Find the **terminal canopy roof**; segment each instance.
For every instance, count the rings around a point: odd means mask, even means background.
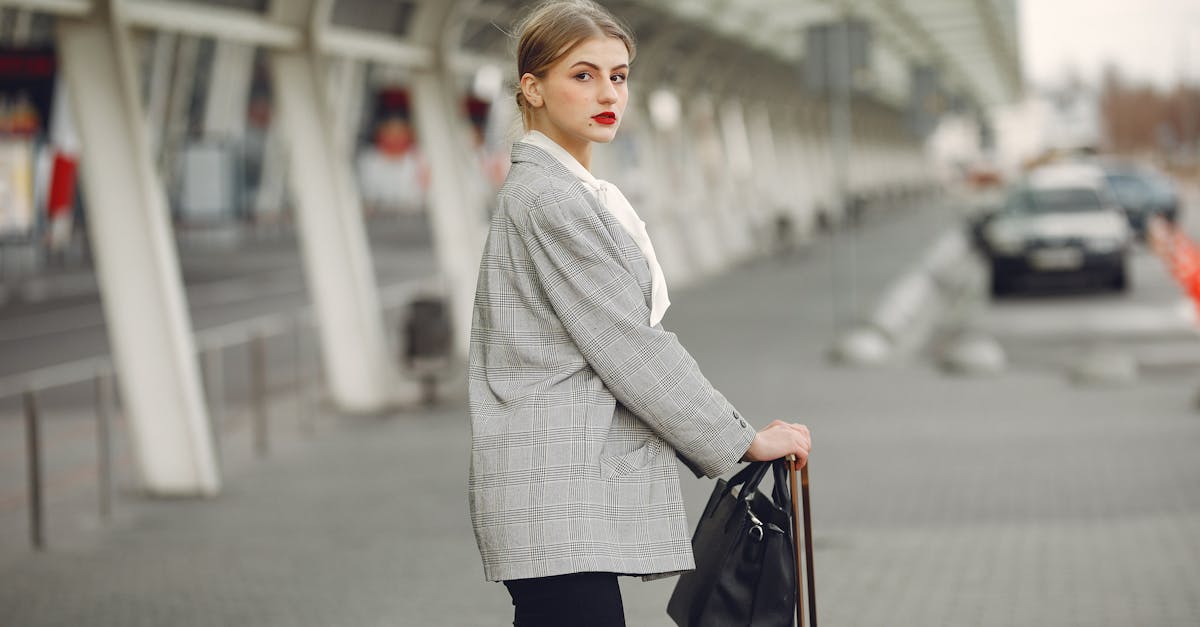
[[[1015,0],[637,0],[637,4],[659,8],[796,64],[803,62],[806,27],[850,17],[868,22],[877,55],[895,57],[883,60],[882,65],[923,65],[937,70],[945,87],[967,97],[982,107],[1016,100],[1022,90]],[[884,75],[876,80],[888,81]]]
[[[871,34],[869,88],[881,101],[902,107],[912,95],[913,67],[935,72],[939,89],[982,108],[1016,100],[1022,85],[1015,0],[599,0],[633,24],[641,41],[651,44],[664,33],[688,29],[694,41],[696,28],[709,32],[720,45],[709,45],[708,58],[731,67],[722,70],[737,73],[739,63],[772,73],[799,67],[804,61],[806,33],[810,27],[849,18],[866,23]],[[426,30],[466,26],[458,59],[469,64],[479,60],[474,54],[495,55],[506,51],[504,31],[521,11],[533,3],[528,0],[121,0],[122,12],[130,22],[144,27],[199,32],[281,47],[297,46],[304,38],[300,31],[311,28],[328,52],[418,66],[430,64],[438,37]],[[104,4],[91,0],[0,0],[3,4],[57,13],[82,14]],[[491,42],[471,47],[471,20],[488,26],[474,32]],[[420,19],[423,14],[447,14],[457,16],[448,23]],[[317,19],[307,20],[292,16],[308,6],[316,7]]]

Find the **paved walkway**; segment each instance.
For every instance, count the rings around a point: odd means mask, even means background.
[[[811,469],[819,598],[823,625],[852,626],[1172,626],[1200,624],[1200,416],[1191,410],[1192,385],[1155,380],[1109,389],[1079,388],[1044,372],[1014,372],[987,379],[950,379],[919,362],[868,371],[829,367],[823,354],[833,341],[828,242],[822,242],[791,259],[756,262],[677,294],[667,320],[715,384],[750,418],[761,425],[777,417],[802,419],[813,428],[816,446]],[[63,537],[46,555],[8,548],[0,556],[0,625],[192,626],[199,625],[359,626],[394,625],[471,627],[510,624],[511,608],[502,586],[484,582],[469,526],[465,493],[468,440],[465,400],[460,390],[438,408],[381,418],[321,417],[316,438],[283,444],[269,461],[231,466],[225,493],[209,501],[148,501],[124,495],[111,528]],[[864,306],[953,219],[946,210],[915,210],[870,219],[858,236],[860,297]],[[629,581],[623,583],[630,626],[669,626],[663,610],[674,581]],[[685,478],[684,489],[693,521],[713,483]]]

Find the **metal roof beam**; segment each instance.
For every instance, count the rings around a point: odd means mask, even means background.
[[[429,47],[410,43],[391,36],[377,34],[351,28],[326,26],[321,30],[318,40],[318,45],[323,52],[354,59],[379,62],[385,64],[421,68],[430,66],[433,61],[433,54]]]
[[[989,45],[992,51],[995,62],[1001,68],[1002,74],[1008,85],[1009,90],[1015,95],[1021,92],[1022,86],[1020,67],[1019,53],[1007,35],[1007,29],[1003,28],[1000,18],[996,11],[995,3],[991,0],[976,0],[975,4],[978,13],[983,22]]]
[[[142,27],[239,41],[271,48],[290,49],[297,48],[303,39],[300,29],[273,21],[259,14],[246,11],[181,2],[173,3],[139,0],[120,3],[124,16],[129,24]]]
[[[88,0],[0,0],[0,5],[14,8],[61,15],[82,16],[92,12],[92,3]]]
[[[948,54],[943,45],[906,7],[902,6],[899,0],[879,0],[876,4],[883,12],[901,28],[909,33],[924,44],[933,60],[941,66],[947,75],[955,82],[970,91],[976,100],[982,102],[988,100],[986,92],[982,91],[979,85],[954,61],[952,56]]]

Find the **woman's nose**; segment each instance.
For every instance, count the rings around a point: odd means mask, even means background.
[[[617,101],[618,96],[616,88],[610,81],[603,81],[598,97],[598,101],[604,104],[613,103]]]

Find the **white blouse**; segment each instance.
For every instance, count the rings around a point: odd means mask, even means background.
[[[650,321],[651,327],[659,324],[670,304],[666,281],[644,223],[618,188],[611,183],[596,178],[567,151],[543,133],[535,130],[525,134],[520,141],[539,147],[558,159],[566,168],[577,176],[595,195],[597,199],[618,221],[639,247],[648,264],[652,278],[651,297],[652,303]]]

